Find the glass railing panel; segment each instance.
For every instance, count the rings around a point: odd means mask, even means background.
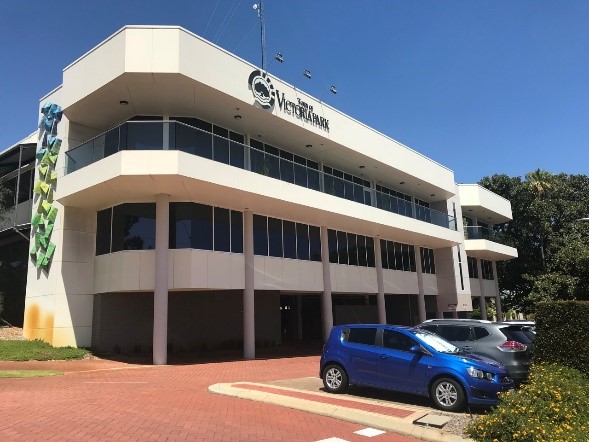
[[[456,220],[448,215],[378,191],[333,175],[329,175],[288,158],[280,158],[277,154],[261,151],[236,141],[178,122],[163,122],[127,122],[67,152],[67,173],[70,173],[121,150],[159,150],[164,148],[164,127],[167,126],[169,149],[178,150],[234,166],[246,170],[246,160],[249,155],[249,169],[253,172],[367,205],[371,205],[384,210],[456,230]]]

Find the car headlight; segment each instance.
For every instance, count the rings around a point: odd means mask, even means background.
[[[473,367],[468,367],[467,370],[468,374],[472,377],[474,377],[480,379],[485,379],[491,381],[495,380],[494,379],[494,374],[492,373],[477,369]]]

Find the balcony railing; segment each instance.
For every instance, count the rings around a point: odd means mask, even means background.
[[[452,216],[376,190],[323,172],[319,170],[279,156],[262,151],[243,144],[182,123],[173,121],[155,122],[138,121],[124,123],[66,152],[67,158],[66,173],[71,173],[122,150],[178,150],[226,164],[325,193],[454,230],[456,230],[456,222]]]
[[[477,240],[478,239],[483,239],[499,243],[503,243],[501,235],[491,229],[485,227],[477,226],[465,226],[464,229],[465,239]]]

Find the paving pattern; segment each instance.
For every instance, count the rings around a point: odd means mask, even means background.
[[[411,442],[417,439],[328,417],[266,403],[240,399],[210,393],[207,388],[214,383],[255,383],[316,376],[319,360],[318,356],[250,360],[215,361],[158,367],[103,360],[34,362],[22,363],[0,362],[0,369],[49,369],[66,371],[65,376],[18,379],[0,379],[0,441],[51,441],[119,440],[130,441],[163,440],[243,441],[382,441]]]

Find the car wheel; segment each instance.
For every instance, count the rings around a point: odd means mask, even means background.
[[[465,405],[465,394],[459,382],[451,378],[440,378],[433,383],[430,392],[430,396],[437,408],[447,411],[458,411]]]
[[[323,374],[323,383],[325,388],[328,392],[335,393],[340,393],[346,390],[348,386],[348,379],[347,375],[341,366],[334,364],[330,364],[324,369]]]

